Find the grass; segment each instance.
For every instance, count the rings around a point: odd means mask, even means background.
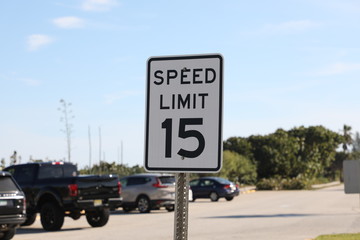
[[[319,236],[313,240],[359,240],[360,238],[360,233],[356,233],[358,234],[343,234],[327,235],[323,235]]]

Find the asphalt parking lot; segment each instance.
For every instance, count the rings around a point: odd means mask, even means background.
[[[344,194],[343,185],[338,185],[317,190],[307,191],[259,191],[255,192],[250,190],[229,202],[222,199],[217,202],[212,202],[206,199],[197,200],[189,205],[189,234],[188,239],[202,240],[215,239],[236,239],[257,240],[261,239],[272,240],[300,240],[309,239],[323,234],[360,232],[360,207],[359,196],[355,194],[348,195]],[[42,229],[39,219],[31,226],[18,229],[17,235],[13,239],[24,240],[34,240],[43,239],[60,240],[84,239],[91,240],[95,239],[110,240],[120,239],[125,240],[149,239],[164,240],[173,239],[174,213],[170,213],[165,210],[153,211],[149,214],[141,214],[136,211],[126,215],[121,209],[112,213],[108,224],[101,228],[91,228],[83,217],[76,221],[66,217],[63,229],[57,232],[46,232]]]

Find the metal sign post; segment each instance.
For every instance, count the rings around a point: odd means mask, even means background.
[[[174,236],[174,240],[187,240],[188,238],[188,212],[189,190],[189,173],[177,173],[176,176],[176,192],[175,213],[175,217]]]

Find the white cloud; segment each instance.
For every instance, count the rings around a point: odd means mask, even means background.
[[[28,50],[31,51],[35,51],[46,45],[47,45],[53,42],[53,40],[50,36],[41,34],[35,34],[28,36],[27,40]]]
[[[292,21],[284,22],[277,24],[266,24],[263,29],[262,32],[279,33],[296,33],[300,32],[316,27],[320,26],[322,24],[313,21],[307,20],[300,20],[298,21]]]
[[[54,19],[53,22],[56,26],[60,28],[71,29],[76,28],[80,28],[84,27],[85,23],[86,22],[82,19],[77,17],[69,16],[67,17],[62,17]]]
[[[354,71],[360,71],[360,63],[334,63],[336,64],[332,64],[320,70],[315,73],[317,75],[324,76],[333,75],[342,74]]]
[[[19,80],[29,86],[36,86],[40,85],[40,81],[36,80],[37,79],[26,78],[22,78]]]
[[[312,1],[316,4],[320,4],[320,5],[325,7],[329,7],[336,10],[336,12],[343,12],[352,14],[355,13],[357,14],[360,13],[360,2],[357,0],[345,0],[341,1],[335,0],[319,0],[317,1]]]
[[[82,3],[81,8],[82,10],[87,11],[108,11],[112,9],[110,8],[116,7],[119,3],[115,0],[84,0]]]

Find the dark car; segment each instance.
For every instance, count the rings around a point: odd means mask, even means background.
[[[239,195],[239,190],[238,186],[229,180],[217,177],[202,177],[204,178],[195,179],[190,182],[190,186],[193,193],[193,201],[198,198],[209,198],[213,201],[218,201],[219,199],[224,197],[227,201],[231,201],[234,197]]]
[[[0,171],[0,240],[5,240],[12,239],[15,234],[16,228],[25,221],[26,217],[26,211],[25,196],[21,189],[17,184],[12,177],[10,173],[6,172]]]

